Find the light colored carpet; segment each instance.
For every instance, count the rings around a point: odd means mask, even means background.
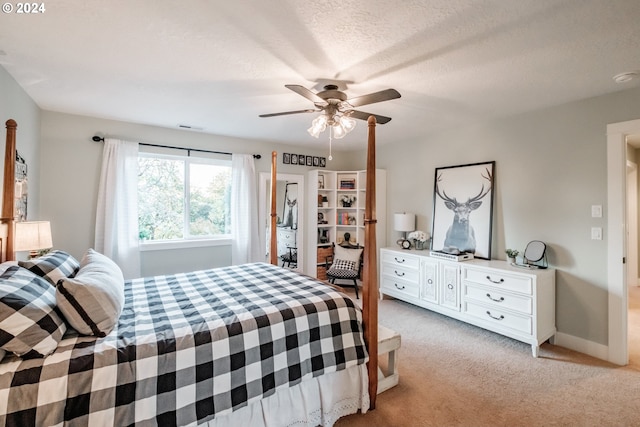
[[[399,352],[400,384],[379,395],[376,409],[367,413],[349,416],[337,421],[336,427],[416,426],[640,426],[640,289],[634,288],[629,318],[636,326],[630,328],[630,352],[633,362],[624,368],[572,351],[546,343],[541,346],[539,358],[533,358],[528,345],[394,299],[386,299],[380,303],[379,316],[381,324],[401,333],[402,346]]]

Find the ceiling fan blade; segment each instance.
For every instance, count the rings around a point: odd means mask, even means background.
[[[304,109],[306,110],[301,110],[282,112],[278,113],[262,114],[258,116],[261,117],[271,117],[285,115],[303,113],[310,113],[320,111],[322,110],[308,109]]]
[[[402,97],[400,93],[394,89],[388,89],[381,91],[346,100],[351,106],[356,107],[394,99]]]
[[[376,122],[379,124],[383,124],[387,123],[392,120],[391,119],[390,117],[383,116],[356,110],[352,110],[349,112],[349,116],[359,119],[364,120],[368,120],[369,116],[373,116],[376,118]]]
[[[315,103],[320,103],[327,106],[327,102],[316,94],[308,89],[302,86],[298,85],[285,85],[285,87],[289,89],[310,100]]]

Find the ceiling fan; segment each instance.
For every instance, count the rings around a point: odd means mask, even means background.
[[[324,130],[324,126],[329,125],[339,132],[344,131],[343,136],[351,130],[355,125],[353,118],[364,120],[373,115],[379,124],[384,124],[390,121],[390,117],[373,114],[353,109],[361,106],[394,99],[401,97],[400,93],[394,89],[388,89],[349,99],[343,91],[338,90],[338,86],[334,84],[326,84],[321,92],[315,93],[300,85],[285,85],[285,87],[312,101],[316,109],[308,109],[266,114],[262,114],[258,117],[270,117],[303,113],[324,112],[324,115],[315,120],[309,131],[315,137]],[[341,137],[336,133],[335,138]]]

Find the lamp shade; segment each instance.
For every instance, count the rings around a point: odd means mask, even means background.
[[[406,232],[415,230],[415,214],[411,213],[394,213],[394,230],[399,231]]]
[[[14,251],[34,251],[51,248],[53,245],[50,225],[50,221],[24,221],[15,223],[15,238]]]

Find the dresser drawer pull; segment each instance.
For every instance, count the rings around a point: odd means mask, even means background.
[[[396,257],[394,257],[395,261],[399,263],[404,263],[405,261],[405,259],[399,259]]]
[[[395,287],[400,290],[404,290],[405,288],[405,287],[403,284],[401,287],[396,283],[394,283]]]
[[[453,288],[454,290],[454,286],[453,285],[449,283],[450,284],[447,284],[448,289],[452,290]]]
[[[427,281],[428,284],[433,284],[433,281],[430,277]]]
[[[396,270],[394,270],[394,272],[397,276],[401,277],[405,276],[405,273],[403,272],[399,272]]]
[[[502,278],[501,277],[499,281],[497,281],[493,280],[488,274],[486,277],[486,279],[493,283],[499,284],[504,282],[504,279]]]
[[[486,296],[490,299],[495,302],[502,302],[504,301],[504,297],[500,297],[499,299],[496,299],[491,296],[491,294],[487,293]]]
[[[504,315],[501,315],[498,317],[493,316],[490,311],[486,311],[486,314],[490,317],[496,320],[502,320],[504,319]]]

